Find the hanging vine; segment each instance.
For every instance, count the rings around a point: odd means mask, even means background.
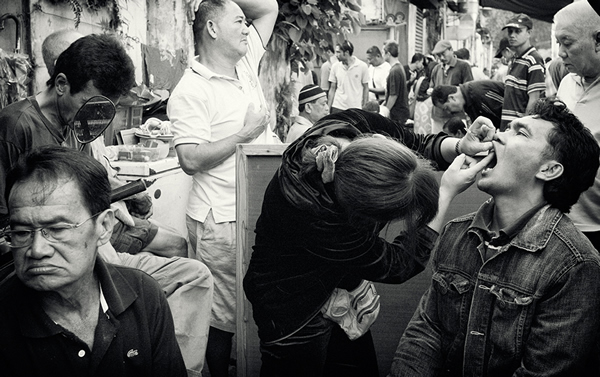
[[[107,9],[110,15],[109,27],[114,30],[118,29],[122,23],[118,2],[118,0],[46,0],[51,4],[56,5],[65,4],[69,4],[71,7],[75,16],[74,21],[76,29],[79,26],[84,6],[91,11],[96,11],[103,9]]]

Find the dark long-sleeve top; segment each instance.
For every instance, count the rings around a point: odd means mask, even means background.
[[[440,145],[445,135],[417,135],[378,115],[353,108],[322,119],[285,150],[281,166],[266,189],[261,214],[257,222],[254,250],[244,281],[244,290],[253,307],[253,313],[262,342],[268,342],[283,338],[300,328],[316,315],[336,287],[352,289],[363,279],[389,283],[402,283],[424,269],[438,233],[426,226],[408,237],[416,237],[415,242],[406,242],[407,234],[400,234],[392,243],[380,238],[378,233],[386,224],[376,224],[368,229],[353,224],[336,200],[332,184],[324,184],[319,175],[305,176],[300,175],[302,151],[310,140],[325,135],[345,136],[352,139],[365,133],[381,133],[394,137],[417,152],[434,161],[442,168],[448,167],[440,152]]]

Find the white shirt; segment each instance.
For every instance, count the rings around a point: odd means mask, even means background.
[[[570,73],[562,79],[557,93],[557,97],[564,102],[567,106],[590,131],[597,141],[600,142],[600,122],[598,122],[598,109],[600,106],[600,78],[596,79],[593,83],[586,88],[583,86],[581,77],[573,73]],[[600,231],[600,170],[596,176],[594,185],[582,193],[577,203],[572,207],[571,211],[568,215],[576,226],[583,232],[595,232]]]
[[[351,108],[362,108],[363,84],[369,83],[368,67],[366,63],[354,57],[354,61],[350,66],[346,67],[342,62],[338,62],[332,65],[329,81],[337,85],[332,106],[339,109],[344,110]]]
[[[372,89],[378,88],[381,89],[386,89],[387,79],[391,66],[388,62],[384,62],[378,66],[369,65],[368,69],[369,77],[369,88]],[[375,93],[369,92],[369,100],[377,100]],[[380,95],[380,99],[385,99],[385,94]]]
[[[214,73],[195,59],[186,71],[170,97],[167,110],[172,126],[175,146],[185,144],[200,144],[218,141],[239,131],[243,126],[248,104],[253,103],[256,111],[267,105],[258,78],[258,64],[265,51],[260,37],[255,28],[251,26],[248,38],[248,52],[236,65],[237,79]],[[196,221],[204,222],[211,208],[216,223],[235,221],[236,215],[235,153],[219,165],[209,170],[194,174],[188,202],[187,214]],[[268,126],[265,130],[253,143],[264,144],[273,144],[277,138]]]

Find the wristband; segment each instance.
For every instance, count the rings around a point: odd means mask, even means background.
[[[462,140],[463,139],[459,139],[457,143],[455,145],[455,152],[457,156],[461,154],[460,149],[460,144]]]

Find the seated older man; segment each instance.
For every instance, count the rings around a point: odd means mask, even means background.
[[[110,241],[114,216],[110,204],[110,187],[106,172],[102,165],[91,157],[75,150],[54,146],[37,150],[20,160],[7,176],[7,200],[10,217],[10,246],[13,254],[16,274],[0,287],[0,362],[3,376],[187,376],[186,369],[175,336],[172,316],[164,294],[155,280],[139,270],[107,264],[98,255],[98,248]]]

